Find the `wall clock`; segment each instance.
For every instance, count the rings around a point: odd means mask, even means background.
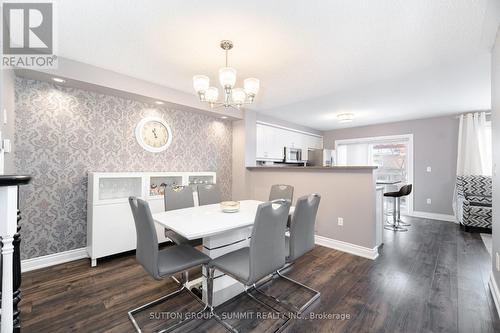
[[[136,138],[140,146],[146,150],[150,152],[157,153],[166,150],[172,141],[172,133],[169,125],[163,119],[155,117],[146,117],[141,120],[137,125],[135,130]]]

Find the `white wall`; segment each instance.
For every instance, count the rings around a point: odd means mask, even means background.
[[[2,139],[10,139],[13,152],[5,154],[4,159],[4,174],[11,174],[15,173],[14,158],[14,136],[15,114],[14,110],[15,108],[15,75],[13,70],[9,69],[1,69],[0,84],[1,89],[0,94],[0,128]],[[7,124],[4,123],[3,114],[4,110],[6,110],[7,118]]]
[[[493,232],[492,236],[493,242],[492,271],[497,284],[500,285],[500,273],[495,266],[495,257],[497,253],[500,253],[500,28],[497,35],[492,57],[492,132],[493,154],[493,224],[492,228]]]

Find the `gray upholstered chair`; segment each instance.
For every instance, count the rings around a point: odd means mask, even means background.
[[[294,261],[306,253],[315,248],[315,227],[316,217],[321,197],[319,194],[312,194],[298,198],[295,207],[291,221],[290,232],[290,236],[286,236],[287,254],[287,263],[294,262]]]
[[[211,259],[208,256],[188,245],[178,245],[172,246],[159,250],[157,237],[154,223],[148,203],[146,201],[130,196],[129,201],[135,223],[137,239],[136,259],[143,267],[154,279],[159,280],[170,277],[181,284],[181,288],[171,293],[156,300],[141,306],[128,312],[128,316],[137,332],[142,332],[134,318],[134,314],[158,304],[184,291],[188,292],[191,295],[198,301],[203,304],[186,286],[187,278],[187,271],[194,267],[202,265],[207,265]],[[183,319],[167,329],[170,330],[178,327],[185,323],[188,319]],[[173,275],[178,273],[182,273],[182,282],[177,281]],[[211,307],[211,298],[208,299],[209,303],[201,312]],[[209,285],[213,281],[208,281]]]
[[[178,187],[166,187],[164,193],[164,201],[165,211],[169,211],[179,209],[194,207],[194,203],[193,192],[190,186],[180,186]],[[189,240],[173,231],[174,230],[165,229],[165,236],[172,240],[175,244],[187,244],[191,242]]]
[[[197,187],[198,197],[198,201],[200,206],[205,205],[216,204],[221,202],[221,195],[219,187],[215,184],[206,184],[202,185],[198,185]]]
[[[259,204],[254,223],[249,247],[245,247],[223,255],[213,260],[209,265],[209,274],[208,279],[213,281],[215,268],[220,271],[244,284],[246,293],[258,302],[275,311],[275,309],[259,300],[248,292],[248,288],[256,285],[258,281],[274,273],[285,265],[286,256],[285,245],[285,227],[290,207],[290,203],[284,200]],[[207,293],[211,293],[210,288]]]
[[[291,202],[293,201],[293,195],[294,187],[290,185],[278,184],[276,184],[271,187],[269,198],[269,201],[279,200],[280,199],[287,200]]]
[[[271,186],[270,194],[269,197],[269,201],[280,200],[280,199],[287,200],[291,203],[293,202],[293,197],[294,187],[290,185],[280,184],[276,184]],[[290,217],[289,215],[287,222],[287,228],[289,228],[291,221]]]
[[[164,201],[165,211],[169,211],[173,210],[187,208],[194,206],[193,190],[188,186],[178,186],[174,187],[170,186],[165,188],[164,197]]]
[[[318,193],[299,197],[296,203],[294,212],[291,221],[291,225],[289,231],[291,236],[286,236],[285,240],[287,253],[286,262],[288,265],[277,270],[276,273],[281,277],[310,291],[313,295],[308,301],[299,308],[291,304],[284,302],[278,298],[265,293],[257,285],[256,290],[280,303],[286,308],[299,314],[303,312],[307,307],[320,297],[320,292],[309,287],[282,274],[281,271],[289,267],[295,261],[315,247],[315,225],[316,217],[321,197]]]

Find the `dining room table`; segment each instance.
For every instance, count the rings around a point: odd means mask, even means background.
[[[156,213],[152,215],[155,222],[165,228],[175,232],[189,240],[202,239],[202,251],[213,259],[244,247],[249,247],[252,229],[258,206],[264,201],[252,200],[241,200],[238,212],[223,212],[220,204],[204,205]],[[217,306],[243,292],[244,288],[243,284],[217,270],[214,275],[213,294],[213,305]],[[207,283],[206,278],[208,273],[203,270],[200,278],[190,281],[188,287],[202,283],[202,300],[207,303]],[[290,207],[290,214],[294,212],[294,207]]]

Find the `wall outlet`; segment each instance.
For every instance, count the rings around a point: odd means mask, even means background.
[[[499,271],[500,271],[500,256],[498,252],[496,252],[496,270]]]
[[[431,203],[432,205],[432,201],[431,198],[427,198],[426,203],[430,205]]]
[[[429,165],[426,169],[426,170],[429,174],[432,170],[432,169]]]
[[[339,226],[343,226],[344,221],[342,217],[338,217],[338,224]]]

